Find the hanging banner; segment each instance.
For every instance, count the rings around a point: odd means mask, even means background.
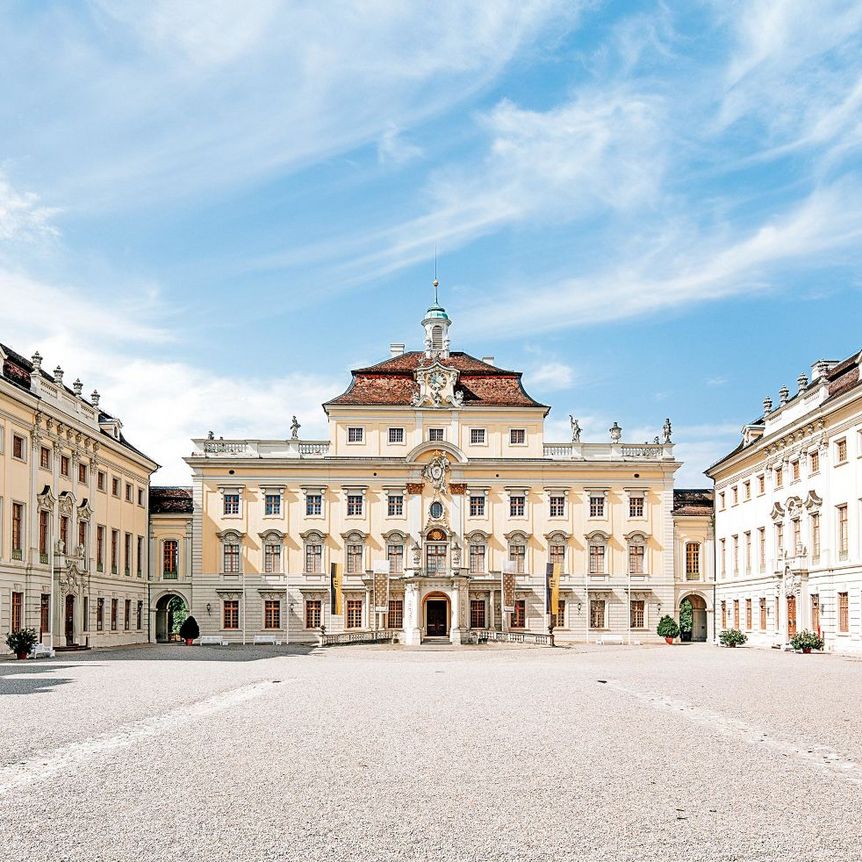
[[[502,600],[502,609],[503,613],[513,613],[515,605],[515,565],[507,561],[501,574]]]
[[[343,615],[343,581],[341,564],[332,562],[330,568],[330,611],[332,615],[339,616]]]
[[[560,586],[561,574],[561,567],[560,563],[548,563],[546,567],[546,613],[556,615],[558,610]]]
[[[389,593],[390,567],[389,562],[385,560],[373,562],[373,599],[375,611],[382,614],[388,613]]]

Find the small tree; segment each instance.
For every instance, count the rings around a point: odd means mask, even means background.
[[[688,632],[692,631],[693,625],[693,609],[690,600],[687,598],[680,603],[679,620],[679,627],[681,632]]]
[[[195,618],[190,615],[185,618],[180,627],[179,632],[180,637],[184,640],[194,640],[200,636],[200,630]]]
[[[738,645],[741,645],[747,642],[747,637],[744,633],[737,629],[728,629],[720,632],[719,639],[720,643],[728,647],[734,648]]]
[[[679,634],[680,630],[678,625],[674,619],[670,615],[665,615],[660,620],[656,630],[658,635],[665,638],[676,638]]]
[[[794,635],[790,640],[790,645],[795,650],[809,651],[813,649],[822,651],[824,644],[823,638],[816,633],[808,630],[803,630]]]
[[[29,653],[38,640],[37,634],[33,628],[26,628],[10,632],[6,637],[6,643],[10,650],[20,657],[25,656]]]

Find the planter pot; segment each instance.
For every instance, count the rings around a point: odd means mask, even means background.
[[[803,647],[802,649],[802,653],[805,654],[810,654],[813,650],[809,647]]]
[[[187,638],[186,637],[185,642],[187,646],[192,646],[193,644],[193,638]]]
[[[16,654],[18,660],[26,660],[29,654],[29,651],[23,651]]]
[[[726,645],[730,648],[736,648],[736,643],[730,643]]]
[[[665,640],[668,645],[672,645],[674,639],[670,637],[665,637]]]

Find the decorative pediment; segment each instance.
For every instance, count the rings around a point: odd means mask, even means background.
[[[381,534],[383,539],[389,543],[405,543],[409,537],[409,535],[400,530],[396,529],[391,529]]]
[[[45,485],[41,493],[37,494],[38,505],[40,509],[47,509],[52,510],[57,500],[50,485]]]
[[[791,514],[802,506],[802,501],[800,497],[796,496],[790,496],[786,501],[786,510],[790,512]]]
[[[323,542],[326,535],[317,530],[307,530],[299,534],[299,537],[305,542],[314,544]]]
[[[62,491],[58,498],[59,506],[59,511],[65,515],[72,515],[74,510],[75,502],[74,495],[68,491]]]
[[[216,533],[216,536],[223,541],[231,540],[238,541],[245,536],[245,533],[234,529],[226,529]]]
[[[283,590],[276,590],[261,588],[257,590],[263,600],[277,601],[283,599],[285,594]]]
[[[480,529],[474,529],[465,535],[465,539],[469,542],[478,543],[487,542],[490,537],[490,534]]]
[[[549,543],[556,544],[566,543],[571,538],[571,534],[563,530],[555,530],[544,535],[545,538]]]
[[[518,544],[527,544],[530,537],[530,534],[522,530],[515,530],[504,534],[504,536],[508,542]]]
[[[277,529],[268,529],[258,534],[259,538],[265,541],[267,540],[274,541],[272,540],[283,541],[285,537],[285,533]]]
[[[84,498],[78,508],[78,520],[89,521],[93,513],[93,510],[87,498]]]
[[[785,510],[779,502],[775,502],[769,516],[775,522],[782,521],[785,515]]]
[[[645,544],[647,540],[646,534],[639,530],[635,530],[624,535],[624,537],[628,542],[632,543]]]
[[[607,542],[611,538],[610,534],[600,529],[596,529],[584,535],[588,542],[593,542],[598,541]]]
[[[242,591],[219,589],[217,587],[216,592],[223,601],[239,601],[242,597]]]
[[[412,398],[412,405],[416,407],[429,407],[438,408],[451,407],[460,408],[463,403],[463,393],[455,389],[459,375],[457,369],[445,366],[441,361],[435,360],[428,366],[418,368],[414,374],[419,388]]]
[[[341,534],[342,539],[349,544],[364,544],[367,537],[367,534],[359,530],[352,530]]]
[[[810,489],[804,505],[809,511],[815,511],[819,510],[822,504],[822,498],[817,495],[815,491],[811,490]]]

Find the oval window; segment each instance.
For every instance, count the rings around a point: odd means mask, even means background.
[[[433,501],[430,507],[430,514],[433,519],[440,519],[443,514],[443,508],[442,504],[438,501]]]

